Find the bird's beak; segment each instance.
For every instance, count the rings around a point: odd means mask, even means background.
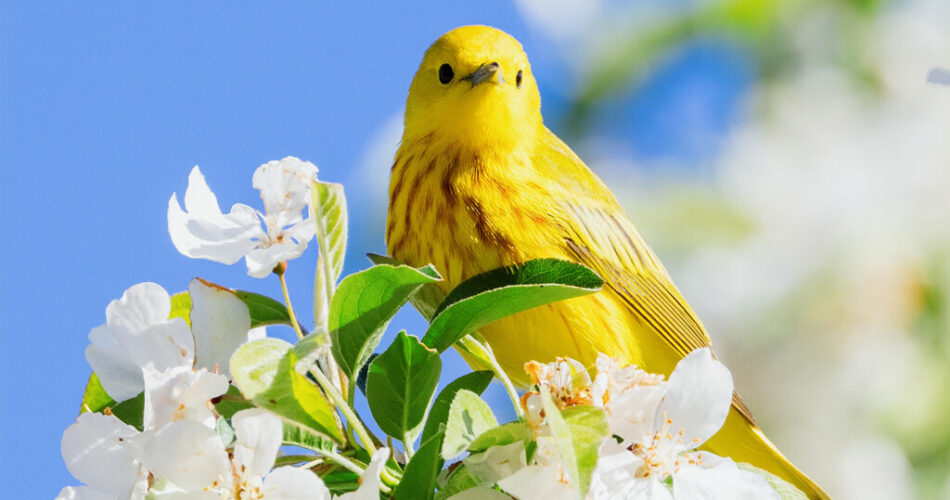
[[[500,85],[504,84],[504,79],[498,63],[496,62],[491,62],[480,66],[477,70],[461,79],[471,81],[472,87],[484,82],[489,81],[497,74],[497,83]]]

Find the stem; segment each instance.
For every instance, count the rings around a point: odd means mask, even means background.
[[[359,475],[363,473],[365,469],[361,467],[348,458],[335,452],[322,450],[317,453],[322,454],[345,468]]]
[[[350,406],[346,402],[335,386],[333,386],[325,374],[317,367],[311,367],[310,372],[317,380],[320,385],[333,402],[341,411],[363,444],[368,453],[372,455],[376,450],[374,443],[361,421]]]
[[[299,339],[303,339],[304,335],[296,318],[294,310],[292,306],[285,276],[286,262],[282,262],[275,268],[275,272],[278,274],[284,297],[287,310],[293,327]]]
[[[414,439],[412,439],[407,435],[403,435],[402,439],[404,446],[404,451],[406,458],[407,464],[411,459],[414,453],[414,448],[413,443]]]
[[[347,388],[347,406],[352,408],[354,398],[355,396],[354,392],[355,384],[349,384]],[[353,435],[354,426],[347,426],[347,441],[354,442]],[[360,421],[362,425],[362,421],[360,420]]]
[[[525,419],[525,414],[515,387],[506,373],[501,367],[488,344],[476,338],[472,333],[464,337],[457,343],[463,348],[475,357],[480,360],[488,363],[495,376],[502,382],[517,414],[520,419]]]

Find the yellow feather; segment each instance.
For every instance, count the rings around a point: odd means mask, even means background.
[[[528,360],[548,362],[565,355],[592,367],[598,351],[668,376],[677,362],[693,349],[710,345],[705,329],[607,187],[543,124],[537,87],[526,56],[517,40],[498,30],[482,26],[466,26],[448,32],[428,49],[409,90],[402,143],[393,165],[386,238],[391,255],[416,267],[433,263],[445,279],[440,285],[447,291],[477,273],[538,258],[558,258],[587,264],[607,281],[603,292],[528,310],[486,326],[480,331],[491,345],[502,367],[521,385],[528,383],[523,367]],[[722,430],[705,445],[714,452],[761,467],[796,485],[812,498],[828,498],[822,490],[779,453],[757,426],[739,396],[734,394],[733,407]]]

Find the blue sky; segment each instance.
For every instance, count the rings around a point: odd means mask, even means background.
[[[545,77],[563,71],[550,43],[530,33],[510,2],[461,2],[440,9],[421,2],[360,5],[307,2],[154,2],[134,5],[126,2],[3,2],[0,104],[2,127],[0,202],[2,333],[0,389],[0,496],[53,497],[63,485],[76,484],[58,454],[61,433],[75,418],[89,369],[83,355],[89,329],[103,322],[105,306],[135,282],[156,281],[171,292],[183,290],[195,275],[228,286],[280,297],[277,281],[248,278],[243,268],[187,259],[176,252],[167,235],[164,210],[171,192],[183,193],[191,166],[200,165],[223,207],[239,202],[258,205],[250,174],[259,164],[291,154],[316,163],[322,179],[345,183],[353,225],[347,273],[365,267],[365,251],[385,252],[381,231],[389,166],[369,151],[389,124],[401,110],[408,85],[426,47],[443,32],[461,24],[486,23],[501,28],[522,41],[541,80],[542,99],[555,105],[564,98],[545,85]],[[708,146],[682,147],[682,125],[669,117],[683,96],[700,96],[698,116],[709,120],[704,126],[720,133],[731,119],[737,93],[749,79],[748,70],[728,51],[711,58],[701,49],[687,49],[626,105],[619,133],[643,137],[633,146],[648,156],[673,154],[688,158],[709,153]],[[292,263],[288,276],[299,313],[308,320],[315,251]],[[418,334],[420,322],[412,311],[400,315],[387,337],[400,326]],[[454,355],[447,362],[444,379],[466,371]],[[496,393],[494,406],[505,419],[504,400]]]

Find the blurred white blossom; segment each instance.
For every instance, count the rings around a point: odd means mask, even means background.
[[[168,229],[173,242],[181,253],[192,258],[203,258],[230,265],[245,257],[249,275],[260,278],[268,276],[278,264],[302,255],[315,232],[313,220],[301,213],[309,206],[310,184],[317,180],[317,169],[313,164],[294,157],[287,157],[279,161],[272,161],[260,166],[253,175],[253,186],[259,190],[265,207],[264,214],[244,204],[234,204],[228,214],[221,213],[217,200],[197,166],[191,172],[185,195],[185,210],[181,209],[176,193],[170,198],[168,206]]]

